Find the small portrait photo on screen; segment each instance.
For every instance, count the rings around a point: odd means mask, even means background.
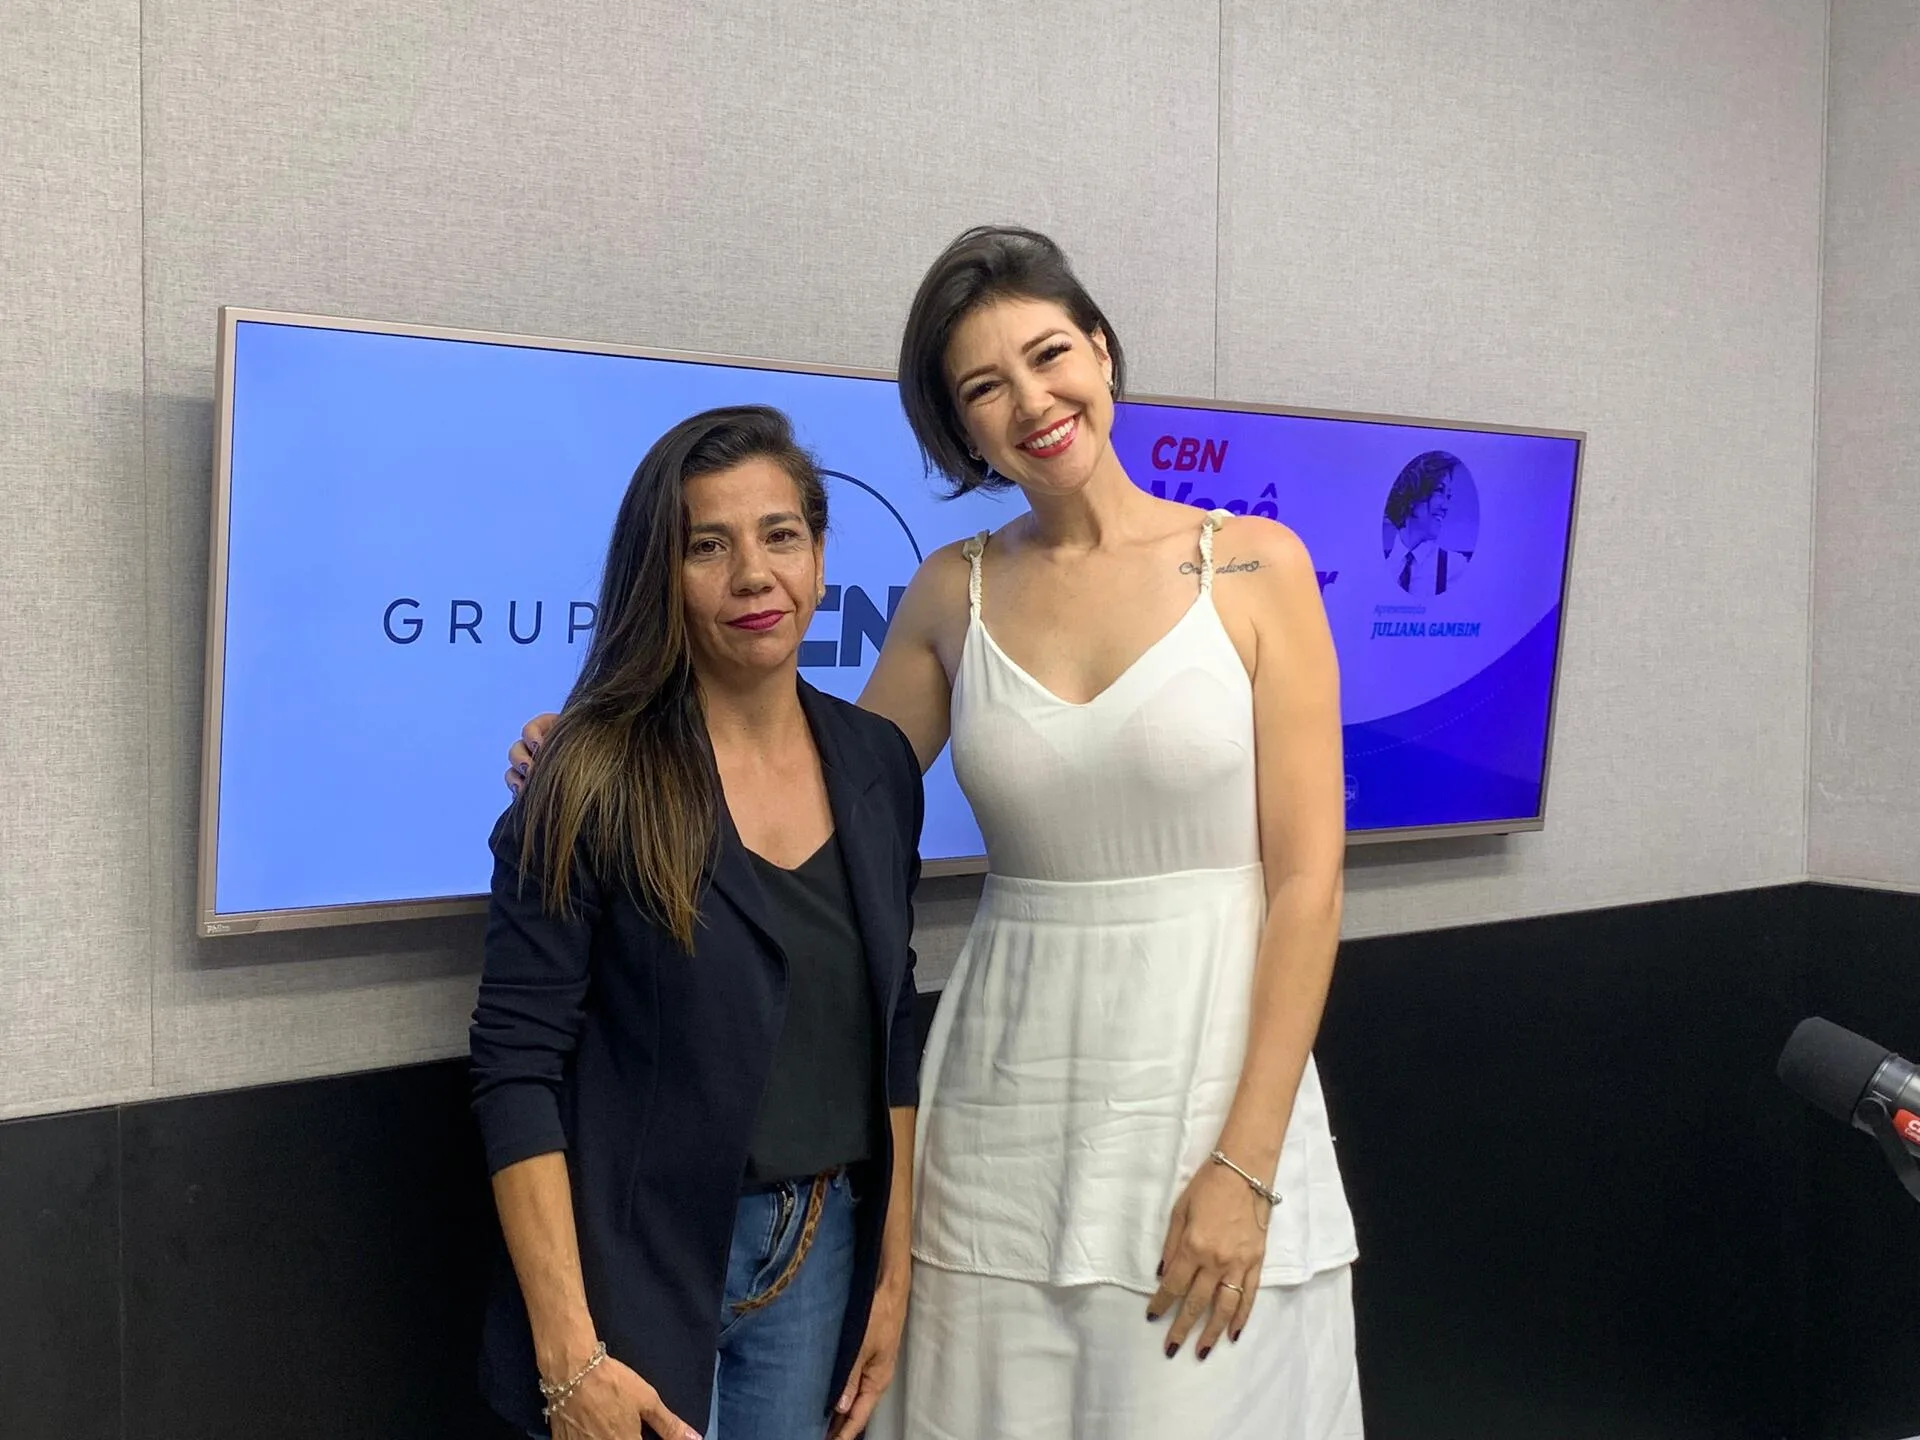
[[[1382,524],[1382,548],[1394,585],[1411,596],[1430,599],[1454,592],[1464,580],[1476,553],[1479,523],[1479,497],[1471,472],[1461,460],[1445,450],[1427,450],[1408,461],[1395,478],[1386,500]]]

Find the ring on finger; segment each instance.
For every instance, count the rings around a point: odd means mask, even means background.
[[[1244,1296],[1244,1287],[1223,1280],[1219,1283],[1218,1288],[1230,1291],[1239,1296]]]

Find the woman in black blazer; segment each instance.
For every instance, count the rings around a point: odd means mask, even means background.
[[[777,410],[737,406],[696,416],[664,435],[639,466],[619,511],[603,578],[595,636],[572,694],[524,788],[498,824],[485,965],[471,1031],[474,1099],[512,1268],[501,1272],[486,1319],[481,1376],[488,1402],[527,1433],[581,1440],[691,1439],[705,1416],[717,1418],[723,1440],[856,1437],[892,1373],[908,1283],[909,1178],[917,1075],[911,913],[922,810],[921,769],[898,728],[801,682],[796,653],[821,594],[827,498],[818,472]]]

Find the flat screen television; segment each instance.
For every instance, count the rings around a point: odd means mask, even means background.
[[[828,595],[800,653],[804,676],[829,693],[856,698],[914,566],[932,549],[1020,514],[1018,493],[937,499],[887,374],[231,308],[220,312],[198,913],[203,936],[481,909],[490,874],[487,836],[505,801],[503,752],[526,718],[563,702],[594,624],[598,574],[613,513],[638,460],[664,428],[707,406],[761,401],[784,409],[829,476]],[[1314,557],[1341,664],[1349,831],[1354,841],[1522,831],[1541,827],[1582,435],[1153,397],[1126,401],[1115,422],[1115,448],[1138,484],[1192,506],[1276,517],[1300,533]],[[923,861],[932,874],[982,868],[980,837],[944,755],[929,774]]]

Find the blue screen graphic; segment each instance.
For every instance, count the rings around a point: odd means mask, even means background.
[[[600,564],[617,504],[638,460],[664,429],[704,407],[757,401],[782,408],[830,476],[829,594],[801,652],[803,675],[826,692],[856,699],[902,592],[923,554],[1020,514],[1018,495],[936,499],[890,381],[246,320],[234,326],[222,712],[209,718],[219,749],[214,913],[225,916],[483,894],[491,868],[485,838],[504,803],[503,752],[525,719],[564,700],[591,632]],[[1300,533],[1315,557],[1343,669],[1350,826],[1360,830],[1530,819],[1539,809],[1577,441],[1130,403],[1116,424],[1115,445],[1137,483],[1193,505],[1275,515]],[[982,842],[944,755],[927,777],[926,859],[976,857]],[[1451,458],[1410,518],[1392,492],[1408,460],[1437,449]]]

